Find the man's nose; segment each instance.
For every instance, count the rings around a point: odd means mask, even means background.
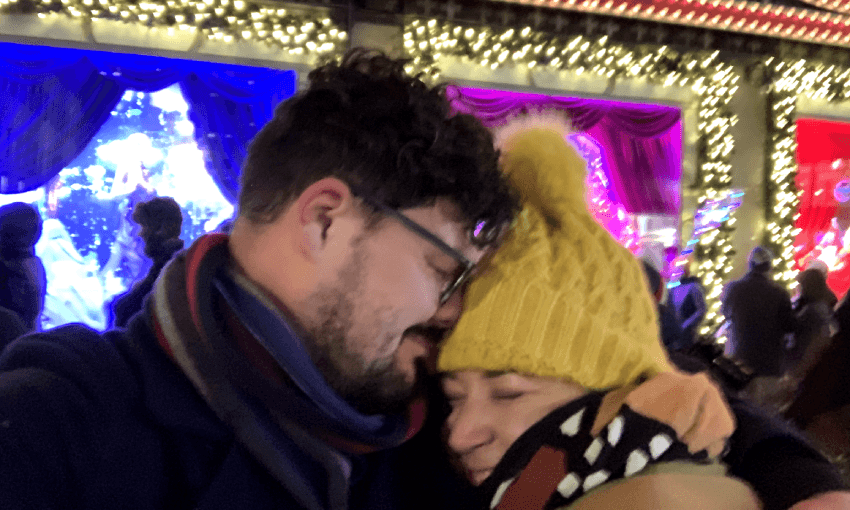
[[[462,288],[451,295],[447,301],[438,307],[431,321],[432,325],[446,329],[450,329],[454,327],[459,319],[462,312],[463,298]]]

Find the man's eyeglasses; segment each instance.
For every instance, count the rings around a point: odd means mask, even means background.
[[[451,296],[469,280],[472,275],[476,265],[462,254],[447,244],[441,239],[425,228],[394,209],[364,195],[358,194],[360,198],[383,213],[397,220],[407,228],[434,245],[442,251],[460,263],[461,269],[457,276],[447,286],[441,293],[439,302],[442,306],[449,300]],[[485,229],[484,223],[479,223],[471,234],[474,241],[479,240],[477,244],[481,244],[481,239],[487,238],[486,243],[493,241],[488,237],[496,237],[491,235],[490,229]]]

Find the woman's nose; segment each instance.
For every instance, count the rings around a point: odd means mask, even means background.
[[[486,410],[472,404],[463,403],[457,406],[452,412],[447,421],[448,431],[448,445],[455,453],[461,455],[487,444],[493,440],[493,431]]]

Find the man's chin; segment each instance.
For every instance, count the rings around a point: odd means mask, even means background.
[[[366,415],[393,415],[406,414],[413,400],[423,395],[424,380],[427,376],[425,369],[417,364],[412,372],[400,372],[394,365],[392,370],[387,370],[379,374],[372,374],[364,378],[356,390],[347,392],[343,397],[359,412]]]

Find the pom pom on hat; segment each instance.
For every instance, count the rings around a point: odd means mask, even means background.
[[[466,291],[463,315],[441,348],[437,367],[443,372],[469,369],[514,372],[571,380],[591,390],[625,385],[670,369],[658,330],[657,312],[640,262],[594,220],[585,203],[586,163],[567,140],[570,125],[562,115],[545,113],[518,117],[497,132],[496,140],[502,153],[502,168],[521,195],[522,211],[491,260]]]
[[[562,112],[543,111],[516,117],[495,131],[496,145],[502,150],[502,169],[509,175],[514,186],[520,193],[522,202],[531,204],[551,220],[563,215],[565,210],[572,207],[584,207],[586,163],[572,146],[565,142],[567,136],[572,133],[570,122]]]

